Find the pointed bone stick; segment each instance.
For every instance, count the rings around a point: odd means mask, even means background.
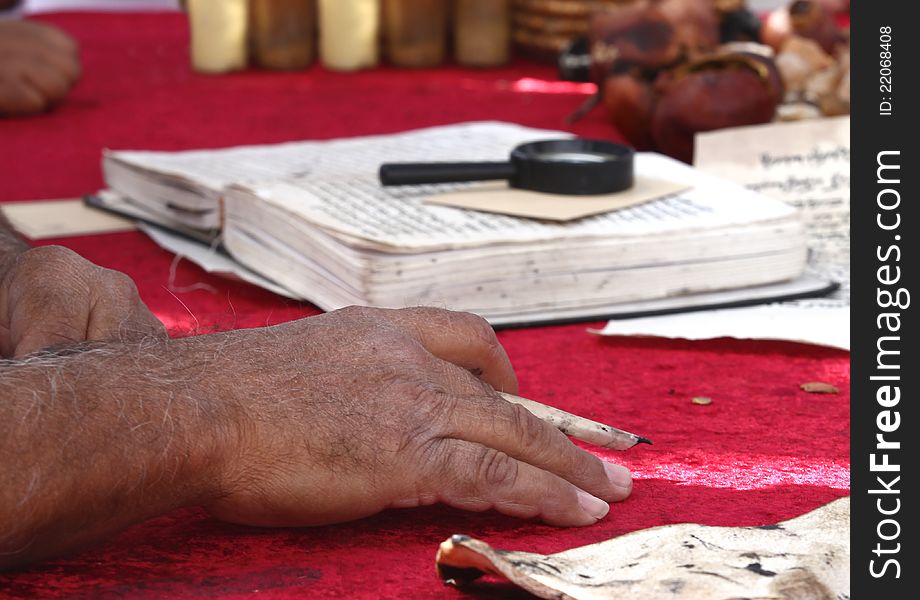
[[[539,418],[552,425],[567,435],[590,444],[616,450],[626,450],[640,443],[652,444],[652,442],[646,438],[594,421],[530,400],[510,394],[499,392],[500,396],[509,402],[520,405]]]

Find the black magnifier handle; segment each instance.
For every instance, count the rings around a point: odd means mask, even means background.
[[[573,195],[592,195],[613,193],[630,188],[633,184],[633,149],[622,145],[604,141],[579,139],[575,138],[532,142],[522,144],[513,149],[508,162],[420,163],[389,163],[381,165],[379,172],[380,181],[384,186],[496,180],[507,180],[510,187],[550,194]]]
[[[402,185],[481,181],[490,180],[506,180],[512,178],[515,173],[515,169],[511,162],[471,162],[467,163],[392,163],[382,164],[379,171],[380,182],[384,185]]]

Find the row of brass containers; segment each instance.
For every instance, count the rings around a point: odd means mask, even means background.
[[[453,59],[460,65],[482,67],[498,66],[508,62],[510,51],[510,0],[221,0],[184,0],[191,27],[193,67],[202,72],[224,72],[244,68],[248,65],[280,70],[306,69],[314,60],[317,46],[320,60],[327,68],[346,71],[372,67],[381,61],[381,50],[386,63],[402,67],[433,67],[448,59],[448,44],[452,39]]]

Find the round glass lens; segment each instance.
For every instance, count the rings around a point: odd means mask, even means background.
[[[536,154],[535,158],[539,160],[555,162],[580,163],[600,163],[615,159],[616,157],[610,154],[591,152],[576,152],[570,151],[568,152],[544,152]]]

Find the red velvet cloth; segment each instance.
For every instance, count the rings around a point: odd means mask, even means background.
[[[547,553],[604,540],[640,528],[678,522],[737,525],[765,524],[797,515],[849,493],[849,358],[845,352],[798,344],[724,339],[700,342],[594,337],[581,325],[503,331],[499,334],[519,374],[522,394],[650,437],[656,444],[621,453],[599,452],[632,467],[636,480],[633,495],[596,526],[564,530],[496,515],[466,513],[443,507],[392,511],[354,523],[308,529],[264,530],[221,524],[200,510],[182,510],[136,526],[93,549],[22,572],[0,576],[0,596],[49,597],[243,597],[258,592],[261,597],[423,598],[464,596],[441,585],[432,568],[438,543],[453,533],[468,533],[501,547]],[[376,70],[354,74],[331,73],[317,67],[306,73],[249,72],[224,76],[197,76],[188,67],[188,32],[179,14],[59,14],[44,18],[74,34],[82,44],[85,75],[66,102],[50,115],[0,122],[0,201],[78,196],[102,186],[98,159],[103,148],[179,149],[390,132],[416,127],[478,119],[495,119],[548,128],[565,128],[564,117],[585,99],[585,90],[570,84],[552,84],[553,69],[524,61],[500,70],[476,71],[451,67],[422,71]],[[318,312],[256,288],[207,275],[186,261],[177,262],[138,232],[57,239],[95,262],[130,273],[148,305],[177,335],[275,323]],[[571,129],[578,134],[618,139],[599,109]],[[505,584],[485,581],[469,592],[480,597],[524,597]],[[841,388],[837,395],[811,395],[798,389],[806,381],[825,381]],[[711,396],[711,406],[691,404],[693,396]]]

